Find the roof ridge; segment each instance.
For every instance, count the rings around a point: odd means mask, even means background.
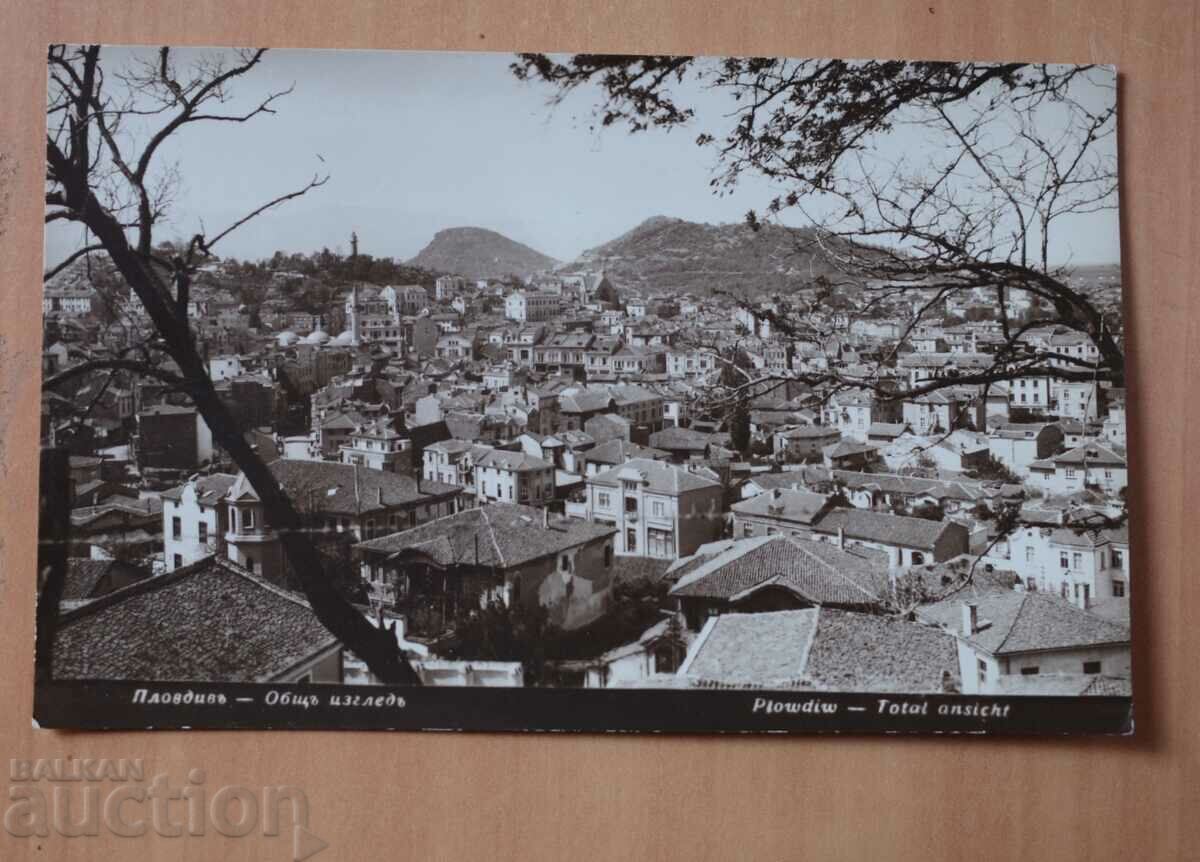
[[[480,514],[487,528],[487,534],[491,541],[501,568],[507,567],[495,535],[495,530],[490,520],[487,515],[486,508],[481,506],[479,509]]]
[[[808,635],[802,647],[798,671],[801,679],[808,678],[807,669],[807,665],[811,652],[812,645],[815,639],[820,624],[822,613],[826,610],[819,604],[814,607],[806,610],[811,611],[814,618],[812,624],[809,629]]]
[[[1012,621],[1007,630],[1004,637],[991,653],[994,655],[998,655],[1012,635],[1013,632],[1029,598],[1033,593],[1028,590],[1020,594],[1020,599],[1017,611],[1012,617]]]

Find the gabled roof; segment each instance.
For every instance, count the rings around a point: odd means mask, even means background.
[[[810,525],[815,521],[828,503],[828,498],[824,495],[804,490],[777,487],[735,504],[731,508],[735,514],[775,518],[787,521]]]
[[[1127,465],[1123,454],[1119,454],[1112,448],[1096,442],[1090,442],[1053,457],[1055,465],[1072,466],[1112,466],[1123,467]]]
[[[832,535],[842,528],[846,538],[924,550],[931,549],[946,531],[952,529],[966,530],[961,526],[949,521],[938,521],[853,508],[830,510],[815,523],[815,530]]]
[[[197,498],[202,505],[214,505],[220,500],[224,498],[236,480],[236,475],[220,473],[197,477],[190,480],[190,484],[194,485]],[[165,499],[180,500],[184,490],[189,483],[185,484],[163,491],[160,496]]]
[[[736,601],[754,591],[769,586],[788,590],[801,599],[814,604],[864,606],[878,602],[879,591],[886,582],[886,565],[882,566],[872,557],[839,549],[827,543],[777,535],[739,540],[682,576],[671,590],[673,596]]]
[[[443,567],[476,564],[501,568],[513,567],[606,537],[616,532],[614,527],[579,519],[550,517],[548,527],[544,526],[543,511],[532,507],[503,503],[495,503],[464,511],[428,522],[411,529],[362,542],[356,546],[365,552],[388,555],[410,550],[425,554]]]
[[[149,680],[184,680],[230,682],[269,681],[338,644],[336,639],[325,629],[304,599],[257,578],[227,559],[211,556],[189,566],[121,588],[62,616],[56,636],[53,661],[56,679]]]
[[[931,693],[943,691],[943,680],[958,683],[958,660],[954,639],[937,629],[891,617],[864,614],[826,608],[751,614],[723,614],[711,618],[693,645],[680,674],[703,686],[742,688],[805,688],[814,690]]]
[[[718,482],[705,478],[680,467],[643,458],[634,458],[622,464],[604,471],[589,479],[587,483],[615,487],[619,487],[623,477],[640,477],[636,481],[645,482],[645,490],[656,493],[677,495],[684,492],[721,487]]]
[[[976,600],[979,630],[966,638],[971,644],[994,656],[1105,645],[1129,645],[1130,633],[1127,627],[1084,610],[1054,594],[1037,591],[1012,591],[979,596]],[[950,599],[923,607],[918,612],[919,616],[962,636],[961,620],[962,610],[960,602]]]
[[[292,459],[279,459],[267,465],[275,478],[300,509],[340,515],[357,515],[415,504],[423,500],[461,493],[461,488],[432,481],[422,481],[410,476],[343,463]],[[240,474],[228,493],[228,499],[258,499],[258,495],[244,475]]]
[[[548,470],[553,469],[553,464],[542,459],[527,454],[523,451],[513,451],[494,449],[481,456],[476,462],[477,467],[489,467],[509,471],[523,472]]]
[[[656,460],[666,460],[670,454],[661,450],[639,445],[623,439],[617,438],[595,446],[584,453],[584,457],[588,463],[619,465],[636,458]]]

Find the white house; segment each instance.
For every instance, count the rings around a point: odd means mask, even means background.
[[[162,508],[165,570],[169,572],[195,562],[216,552],[226,529],[226,508],[222,501],[237,477],[233,475],[217,473],[209,476],[195,476],[183,485],[161,492]]]
[[[634,458],[623,464],[598,473],[587,480],[586,515],[589,520],[617,527],[616,550],[618,554],[673,559],[693,553],[698,547],[719,537],[723,522],[722,511],[723,488],[718,482],[688,471],[684,468],[645,458]]]

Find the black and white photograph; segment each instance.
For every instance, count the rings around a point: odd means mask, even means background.
[[[1113,66],[1041,63],[58,45],[48,48],[35,721],[46,727],[287,727],[493,730],[1132,733],[1130,600],[1137,587],[1130,545],[1117,144],[1117,72]]]

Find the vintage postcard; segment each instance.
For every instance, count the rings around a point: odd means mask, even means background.
[[[321,51],[56,45],[48,49],[36,722],[45,727],[281,727],[524,730],[1128,733],[1132,731],[1128,470],[1114,70],[1111,66],[726,57]]]

